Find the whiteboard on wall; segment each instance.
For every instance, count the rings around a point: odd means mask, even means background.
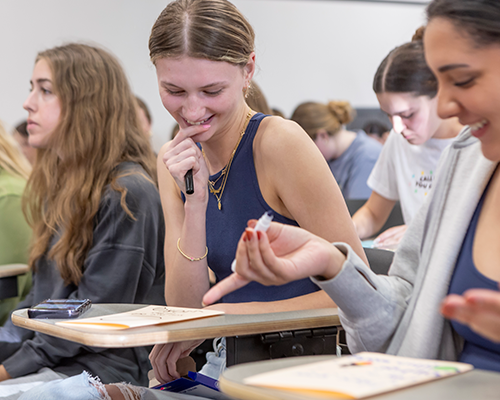
[[[372,77],[379,63],[391,49],[409,40],[416,29],[423,24],[425,5],[349,0],[340,1],[324,0],[234,0],[233,2],[249,20],[256,32],[256,49],[258,70],[255,79],[263,90],[271,106],[281,109],[288,117],[300,102],[313,100],[346,99],[356,107],[377,107],[377,101],[371,89]],[[88,0],[84,1],[50,0],[1,0],[0,5],[0,50],[3,57],[0,66],[0,118],[10,128],[27,116],[21,106],[28,93],[31,74],[35,57],[38,51],[72,41],[95,43],[108,49],[120,59],[128,75],[134,92],[147,102],[153,116],[153,143],[156,150],[169,138],[174,121],[163,108],[159,98],[154,67],[149,60],[147,44],[151,27],[168,0]]]

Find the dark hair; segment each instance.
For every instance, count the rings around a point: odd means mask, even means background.
[[[375,93],[393,92],[400,93],[413,93],[418,96],[426,95],[433,99],[437,93],[437,80],[427,65],[425,59],[422,38],[423,29],[419,28],[414,36],[414,40],[393,49],[385,58],[379,66],[374,77],[373,84],[373,89]]]
[[[367,134],[371,134],[376,135],[381,138],[384,134],[390,130],[390,128],[386,125],[378,121],[371,121],[366,123],[363,127],[363,129]]]
[[[213,61],[225,61],[235,65],[245,66],[254,50],[254,32],[250,24],[233,4],[226,0],[177,0],[170,3],[161,13],[153,26],[149,40],[150,57],[153,63],[160,58],[187,56],[206,59]]]
[[[27,121],[23,121],[16,126],[15,129],[22,137],[27,138],[29,137],[29,134],[27,130]]]
[[[456,26],[458,30],[467,32],[476,43],[478,45],[487,45],[500,42],[500,2],[497,0],[435,0],[429,4],[426,11],[428,20],[438,17],[444,18],[450,21]]]

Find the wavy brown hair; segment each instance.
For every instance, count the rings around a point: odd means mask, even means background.
[[[122,162],[131,161],[141,165],[152,180],[156,175],[154,154],[148,141],[141,131],[138,123],[135,100],[124,72],[117,59],[104,50],[86,45],[73,43],[47,50],[38,54],[36,61],[43,59],[49,64],[52,74],[53,89],[60,102],[61,114],[59,124],[51,134],[47,148],[39,150],[37,165],[28,181],[24,199],[25,214],[33,229],[33,238],[29,264],[33,269],[40,258],[45,257],[54,260],[65,282],[77,285],[81,279],[84,262],[92,245],[95,220],[106,186],[121,193],[121,205],[130,218],[134,218],[126,203],[126,189],[119,185],[117,167]],[[46,253],[54,237],[56,241],[53,247]]]

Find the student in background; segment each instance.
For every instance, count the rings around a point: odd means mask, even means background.
[[[383,124],[378,121],[373,121],[366,123],[363,127],[363,129],[368,136],[373,139],[384,145],[390,133],[390,128]]]
[[[21,202],[25,185],[31,171],[31,166],[18,149],[17,145],[0,124],[0,265],[21,263],[19,264],[28,264],[29,244],[31,236],[31,229],[28,225],[23,214]],[[31,272],[17,277],[18,291],[17,297],[0,300],[0,326],[7,321],[11,311],[15,308],[19,301],[25,297],[31,288]]]
[[[34,164],[36,160],[37,149],[29,145],[29,135],[27,129],[27,122],[23,121],[16,126],[13,132],[13,137],[18,144],[22,152],[31,165],[35,165]]]
[[[331,101],[326,104],[314,102],[308,102],[300,104],[293,113],[291,119],[299,124],[309,135],[327,161],[345,199],[366,199],[370,197],[371,191],[366,182],[380,154],[382,146],[372,140],[361,130],[356,132],[345,129],[345,125],[353,120],[355,116],[355,111],[348,101]]]
[[[367,202],[354,214],[353,218],[359,237],[363,239],[368,238],[378,232],[386,221],[396,201],[400,201],[405,225],[390,228],[375,238],[375,246],[393,249],[397,246],[413,217],[431,191],[433,182],[436,178],[438,160],[444,148],[450,144],[462,128],[457,118],[445,119],[440,118],[437,113],[437,81],[425,61],[421,30],[418,30],[412,41],[396,48],[382,61],[374,77],[373,86],[381,108],[392,119],[393,129],[368,180],[368,185],[373,191]]]
[[[163,302],[164,272],[163,249],[164,227],[158,190],[154,182],[155,160],[150,146],[138,123],[135,101],[122,68],[117,60],[104,50],[80,44],[70,44],[40,52],[37,56],[31,80],[31,91],[23,106],[28,112],[29,144],[39,150],[37,162],[26,187],[26,214],[34,232],[29,262],[36,275],[29,296],[17,306],[24,309],[47,299],[89,299],[95,303],[136,303],[159,304]],[[4,384],[13,389],[21,376],[23,381],[46,381],[79,374],[84,370],[99,375],[103,382],[125,380],[146,386],[149,366],[147,349],[143,347],[124,349],[91,348],[16,327],[9,320],[0,331],[0,382],[0,394]]]
[[[445,151],[440,162],[440,171],[429,199],[415,216],[397,251],[388,276],[375,275],[347,245],[329,243],[301,229],[274,224],[258,239],[250,227],[238,244],[236,274],[212,289],[204,298],[206,305],[239,286],[246,280],[255,280],[267,285],[277,285],[308,276],[328,293],[339,306],[339,314],[352,352],[375,351],[409,357],[438,359],[471,363],[477,368],[500,372],[500,251],[500,211],[498,205],[500,197],[500,119],[497,106],[500,101],[500,3],[487,0],[434,0],[427,8],[428,23],[425,33],[425,53],[428,63],[440,84],[436,107],[442,119],[455,117],[468,126]]]

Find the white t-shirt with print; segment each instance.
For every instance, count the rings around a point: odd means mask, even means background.
[[[442,151],[455,139],[430,139],[422,145],[412,145],[401,135],[392,130],[368,179],[367,184],[371,189],[389,200],[400,201],[404,222],[408,225],[430,191],[436,173],[435,169]]]

